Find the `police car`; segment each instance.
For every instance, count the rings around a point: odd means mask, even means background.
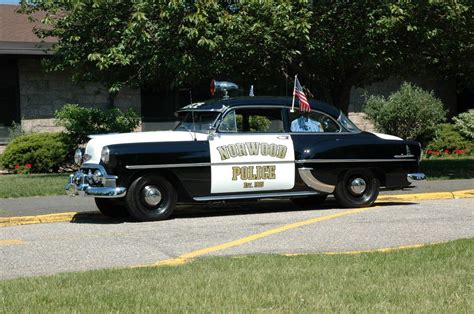
[[[94,197],[98,208],[103,214],[113,217],[129,216],[139,221],[161,220],[170,217],[178,202],[202,202],[278,198],[289,198],[299,205],[315,205],[324,201],[332,193],[341,207],[360,207],[373,205],[381,189],[399,189],[410,186],[413,180],[421,180],[426,177],[419,170],[421,148],[418,142],[404,140],[395,136],[360,131],[339,109],[310,99],[310,112],[298,111],[298,102],[292,111],[293,98],[277,97],[228,97],[226,90],[235,86],[218,81],[213,88],[224,88],[227,97],[188,105],[177,112],[180,121],[174,130],[92,136],[84,151],[80,149],[76,150],[75,161],[81,166],[79,171],[70,176],[66,189],[69,195],[83,194]]]

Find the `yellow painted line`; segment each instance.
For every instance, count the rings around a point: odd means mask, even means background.
[[[165,260],[149,265],[139,265],[133,267],[174,266],[183,264],[197,257],[238,246],[263,238],[286,231],[324,221],[344,216],[358,213],[366,211],[375,207],[366,207],[364,208],[360,208],[348,210],[333,214],[318,217],[294,223],[285,225],[239,239],[232,241],[209,247],[187,253],[175,258]]]
[[[281,254],[281,255],[290,257],[297,256],[302,256],[319,254],[324,255],[355,255],[359,254],[368,253],[383,252],[383,253],[401,250],[411,249],[423,247],[431,245],[439,244],[441,243],[427,243],[423,244],[407,245],[393,247],[381,248],[372,249],[366,250],[346,251],[334,252],[309,253],[289,253]]]
[[[0,240],[0,246],[15,245],[25,244],[26,242],[26,241],[14,239],[11,239],[7,240]]]
[[[10,217],[0,218],[0,227],[5,227],[19,225],[35,224],[42,223],[64,222],[71,221],[78,212],[66,212],[64,213],[52,214],[44,215],[30,216]]]
[[[407,245],[394,247],[382,248],[366,250],[351,251],[341,252],[324,252],[320,254],[327,255],[354,255],[366,253],[383,252],[383,253],[401,250],[411,249],[423,247],[432,244],[417,244],[415,245]]]

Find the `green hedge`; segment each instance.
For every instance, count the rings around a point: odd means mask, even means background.
[[[66,164],[68,160],[71,160],[71,154],[73,147],[66,136],[61,133],[36,133],[18,136],[8,144],[4,152],[0,157],[0,165],[4,168],[19,173],[40,173],[56,171],[62,166]]]
[[[387,98],[380,96],[370,96],[364,106],[364,111],[369,119],[374,123],[376,129],[381,132],[398,136],[405,139],[414,139],[423,142],[429,141],[433,136],[438,125],[444,121],[446,112],[443,108],[442,102],[434,96],[432,92],[428,92],[410,83],[404,82],[401,87],[400,90],[392,94]]]

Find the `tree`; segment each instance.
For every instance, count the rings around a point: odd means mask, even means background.
[[[347,112],[351,86],[362,87],[376,81],[395,75],[413,74],[426,71],[452,77],[465,77],[473,74],[472,56],[474,52],[473,39],[473,3],[469,1],[433,1],[429,0],[397,1],[347,1],[343,0],[331,1],[314,1],[311,20],[311,37],[302,65],[294,70],[306,76],[305,81],[313,83],[311,87],[315,94]]]
[[[310,40],[310,26],[309,19],[311,11],[307,1],[270,1],[245,0],[236,2],[231,12],[222,16],[216,26],[220,30],[215,57],[210,63],[214,74],[226,76],[242,84],[257,84],[257,92],[275,93],[275,88],[279,88],[280,83],[293,73],[288,72],[289,66],[300,62],[303,51]]]
[[[53,70],[71,69],[78,80],[91,80],[103,82],[112,93],[124,86],[162,85],[170,88],[191,87],[215,77],[230,78],[244,85],[258,82],[258,88],[273,90],[286,77],[299,73],[302,81],[317,98],[325,100],[347,112],[351,86],[360,87],[394,75],[418,72],[427,70],[471,82],[473,73],[473,3],[469,0],[379,0],[375,1],[319,0],[276,1],[246,0],[236,1],[214,0],[203,1],[183,0],[159,1],[123,0],[111,1],[89,0],[37,0],[33,6],[23,3],[24,12],[46,11],[43,21],[49,27],[38,32],[39,36],[55,36],[59,41],[54,47],[55,54],[48,67]]]
[[[282,73],[282,66],[292,62],[299,53],[294,47],[297,38],[308,38],[309,24],[305,25],[309,11],[301,10],[300,1],[269,1],[245,0],[232,4],[227,1],[199,1],[185,0],[159,1],[39,0],[33,6],[23,2],[23,11],[29,14],[43,10],[46,15],[42,20],[48,27],[36,31],[40,37],[52,36],[58,38],[58,43],[54,45],[54,56],[47,65],[50,70],[71,70],[76,80],[90,80],[103,82],[111,92],[116,92],[123,86],[137,86],[157,84],[173,87],[191,86],[204,79],[208,81],[215,76],[236,78],[242,83],[246,80],[266,80]]]
[[[88,1],[74,0],[41,0],[32,5],[22,2],[23,11],[30,14],[38,11],[46,13],[42,21],[47,27],[36,31],[40,37],[55,37],[59,40],[53,47],[55,54],[47,63],[49,70],[72,70],[74,80],[89,81],[100,81],[112,92],[117,92],[124,85],[136,87],[149,80],[159,80],[165,82],[179,81],[190,65],[189,51],[192,47],[186,29],[188,21],[186,18],[192,10],[191,1],[146,1],[108,1],[92,0]],[[200,54],[201,52],[194,47],[194,54]]]

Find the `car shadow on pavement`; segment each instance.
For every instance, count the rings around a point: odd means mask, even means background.
[[[176,208],[175,212],[169,219],[205,218],[209,217],[228,216],[234,216],[258,214],[286,212],[307,211],[313,210],[316,211],[326,211],[336,209],[344,210],[333,200],[329,200],[317,206],[298,206],[287,200],[262,200],[264,201],[242,202],[233,202],[184,205],[180,205]],[[89,224],[119,224],[127,222],[137,222],[130,217],[124,218],[113,218],[102,215],[100,212],[79,213],[74,216],[70,223]],[[375,206],[388,206],[411,205],[418,204],[413,202],[377,202]]]
[[[72,223],[85,224],[120,224],[126,222],[133,222],[133,221],[130,217],[124,218],[114,218],[105,216],[99,212],[95,212],[88,212],[78,213],[74,215],[70,222]]]

